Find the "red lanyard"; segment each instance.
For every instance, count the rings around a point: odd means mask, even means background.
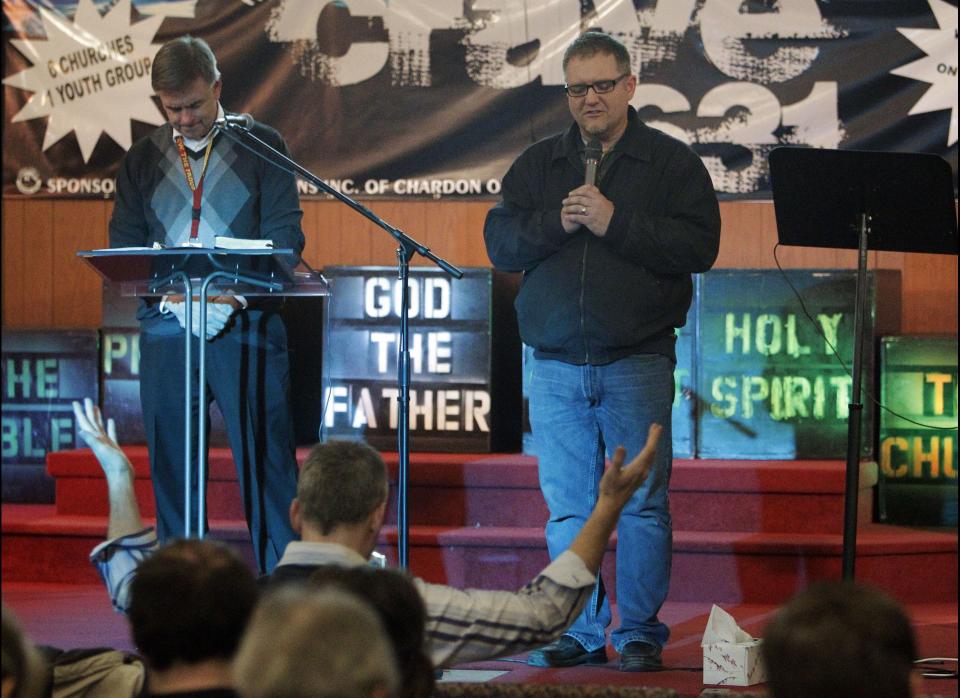
[[[195,242],[198,238],[198,233],[200,218],[203,183],[213,143],[212,136],[206,147],[199,182],[195,182],[189,159],[181,136],[177,136],[175,140],[179,152],[187,183],[193,194],[191,227],[190,240]]]

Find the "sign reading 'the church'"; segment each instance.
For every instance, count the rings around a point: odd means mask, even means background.
[[[956,337],[916,336],[885,337],[881,344],[882,369],[881,378],[881,399],[886,409],[881,412],[878,459],[884,480],[877,491],[881,520],[893,524],[921,526],[958,526],[957,418],[958,412],[958,343]]]
[[[520,430],[520,350],[512,302],[516,289],[516,279],[487,269],[467,269],[459,280],[431,268],[412,268],[409,285],[409,329],[410,379],[409,428],[411,449],[423,451],[465,451],[518,450]],[[324,272],[333,286],[323,352],[327,382],[323,401],[322,430],[325,437],[362,437],[377,448],[396,449],[399,414],[398,359],[402,286],[393,267],[330,267]]]

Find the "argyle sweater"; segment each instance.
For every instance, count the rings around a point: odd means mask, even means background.
[[[215,236],[272,240],[276,248],[290,248],[299,254],[303,248],[302,215],[294,176],[276,167],[222,134],[216,134],[204,178],[198,235],[203,246],[212,248]],[[187,240],[190,234],[193,194],[189,188],[170,124],[165,124],[134,145],[125,156],[117,176],[116,199],[109,227],[110,247],[152,246],[155,241],[170,247]],[[286,145],[277,130],[256,122],[251,130],[260,139],[286,154]],[[204,150],[194,153],[187,149],[194,177],[198,180],[203,167]],[[147,303],[138,314],[141,320],[156,313],[152,305]]]

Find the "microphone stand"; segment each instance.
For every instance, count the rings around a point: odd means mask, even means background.
[[[398,357],[398,446],[399,460],[397,494],[398,564],[406,569],[409,565],[408,486],[409,479],[409,400],[410,378],[409,329],[409,263],[415,253],[428,259],[455,278],[460,279],[464,275],[462,271],[431,252],[429,248],[414,240],[401,230],[390,225],[360,203],[343,194],[281,152],[258,137],[244,124],[232,121],[224,120],[216,123],[221,133],[280,169],[285,169],[284,164],[324,191],[356,211],[385,231],[397,240],[398,277],[401,282],[401,309]],[[249,138],[280,159],[283,165],[243,143],[243,137]]]

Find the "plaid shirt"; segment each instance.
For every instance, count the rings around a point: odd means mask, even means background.
[[[426,639],[427,649],[435,666],[442,667],[518,653],[547,643],[557,638],[576,618],[590,594],[596,579],[576,554],[567,550],[544,569],[530,582],[517,592],[472,589],[462,590],[413,578],[414,583],[426,606]],[[143,531],[104,542],[93,550],[90,557],[104,581],[114,607],[122,613],[128,609],[129,585],[138,564],[158,547],[156,536],[151,527]],[[288,546],[277,566],[317,567],[324,565],[360,566],[368,563],[353,550],[334,543],[293,541]]]

